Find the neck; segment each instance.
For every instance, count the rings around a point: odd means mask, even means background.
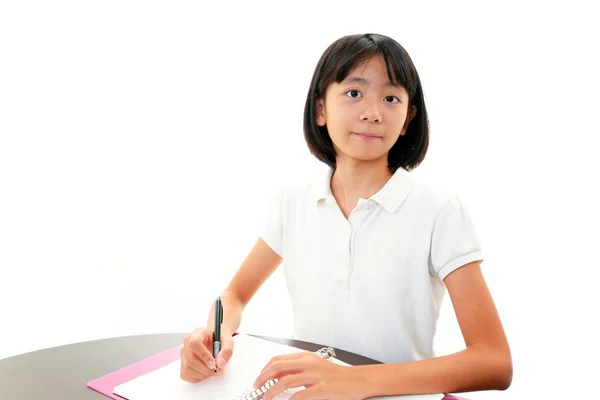
[[[387,158],[382,160],[364,162],[353,160],[351,162],[340,160],[336,163],[336,168],[331,180],[331,186],[332,192],[338,203],[354,207],[360,198],[368,199],[380,190],[387,182],[391,178],[392,173],[387,166]]]

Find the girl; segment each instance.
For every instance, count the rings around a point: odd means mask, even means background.
[[[274,201],[261,236],[221,296],[225,313],[222,328],[223,344],[216,361],[211,354],[213,309],[206,328],[199,328],[186,337],[181,355],[181,378],[195,383],[213,375],[213,367],[224,368],[233,351],[232,334],[238,329],[244,307],[282,261],[293,310],[294,339],[320,343],[376,359],[385,364],[347,367],[329,362],[309,353],[286,355],[271,359],[255,382],[257,388],[271,378],[282,378],[263,397],[268,400],[290,387],[306,387],[291,397],[295,400],[324,399],[359,399],[387,395],[461,392],[508,388],[512,379],[512,360],[504,330],[481,272],[482,250],[468,211],[458,197],[431,188],[412,179],[408,172],[423,162],[429,143],[429,123],[419,76],[406,50],[390,37],[374,34],[343,36],[328,47],[316,66],[306,101],[304,117],[304,135],[312,155],[329,166],[329,173],[307,186],[284,188]],[[437,357],[433,354],[433,342],[440,307],[447,288],[467,347],[458,353]]]

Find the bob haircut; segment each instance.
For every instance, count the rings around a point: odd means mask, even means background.
[[[407,91],[409,99],[408,109],[416,105],[416,113],[407,128],[405,135],[399,137],[388,153],[388,167],[393,174],[400,167],[408,171],[417,167],[424,160],[429,144],[429,123],[420,78],[409,55],[401,45],[389,37],[377,34],[346,35],[332,43],[322,55],[314,71],[304,109],[304,135],[311,154],[335,170],[336,166],[336,154],[326,126],[319,127],[316,122],[316,107],[318,99],[324,99],[327,88],[332,82],[341,83],[351,71],[374,56],[380,55],[384,59],[390,81],[401,86]]]

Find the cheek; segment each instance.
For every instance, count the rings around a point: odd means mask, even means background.
[[[403,128],[407,117],[407,113],[405,112],[399,115],[395,115],[395,119],[394,122],[395,126],[397,126],[399,130]]]
[[[352,111],[345,108],[332,108],[327,115],[327,124],[329,132],[333,136],[341,136],[348,133],[351,125],[349,121],[351,121],[353,117]]]

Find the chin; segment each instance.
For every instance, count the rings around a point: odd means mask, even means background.
[[[366,153],[368,154],[362,153],[357,153],[351,153],[350,154],[346,153],[349,158],[357,161],[364,162],[373,162],[383,159],[381,158],[385,158],[387,163],[387,154],[378,154]]]

